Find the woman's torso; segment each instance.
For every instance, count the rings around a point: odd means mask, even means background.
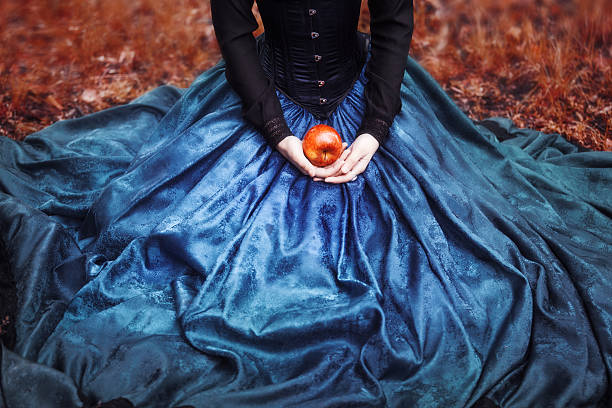
[[[327,118],[335,109],[350,89],[358,76],[365,61],[367,50],[367,36],[358,33],[357,28],[361,4],[360,0],[258,0],[257,2],[266,33],[259,40],[260,59],[265,72],[282,92],[320,118]]]

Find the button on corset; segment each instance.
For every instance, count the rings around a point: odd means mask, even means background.
[[[264,35],[258,41],[262,66],[268,77],[273,80],[277,88],[320,119],[329,116],[349,90],[360,72],[365,60],[366,53],[363,46],[364,42],[356,31],[360,9],[361,0],[309,0],[307,7],[302,0],[257,0],[265,31]]]

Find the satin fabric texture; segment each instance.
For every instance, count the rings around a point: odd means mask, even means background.
[[[612,360],[611,281],[612,153],[580,149],[558,136],[517,128],[502,118],[473,123],[415,61],[409,58],[401,89],[402,109],[365,173],[353,182],[337,185],[311,181],[265,143],[261,135],[241,117],[241,102],[225,80],[223,62],[204,73],[185,91],[164,85],[130,103],[77,119],[59,122],[18,142],[0,138],[0,241],[8,269],[17,284],[16,343],[2,347],[0,366],[0,403],[7,407],[77,407],[122,396],[141,407],[350,407],[469,407],[486,398],[502,407],[537,407],[604,406],[608,403]],[[350,143],[363,115],[364,73],[328,121]],[[279,93],[284,115],[297,136],[319,122],[309,112]]]

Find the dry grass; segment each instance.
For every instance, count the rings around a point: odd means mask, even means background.
[[[568,139],[587,147],[599,150],[612,150],[612,13],[606,6],[607,0],[565,1],[543,0],[516,0],[508,1],[486,0],[417,1],[416,28],[413,54],[472,118],[481,119],[493,115],[510,117],[520,126],[564,134]]]
[[[209,3],[193,0],[5,0],[0,3],[0,76],[0,132],[12,137],[20,138],[57,120],[81,115],[128,101],[146,91],[167,82],[182,87],[188,86],[198,73],[211,66],[219,59],[219,53],[211,24]]]
[[[598,150],[612,150],[612,16],[605,6],[607,0],[509,0],[504,2],[487,0],[415,0],[416,24],[412,53],[472,118],[479,119],[494,115],[510,117],[519,125],[562,134],[576,143]],[[197,74],[215,63],[219,56],[210,20],[209,2],[194,0],[3,0],[0,5],[0,132],[18,139],[57,120],[81,115],[113,105],[124,103],[163,82],[187,87]],[[367,9],[360,27],[367,28]]]

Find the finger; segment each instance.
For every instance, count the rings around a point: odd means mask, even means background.
[[[368,165],[371,159],[371,156],[364,156],[364,157],[357,162],[357,163],[349,173],[343,174],[337,176],[327,177],[324,182],[333,183],[342,183],[356,180],[358,175],[364,172]]]
[[[342,151],[340,156],[333,165],[337,165],[341,166],[342,162],[343,164],[344,162],[350,153],[351,149],[346,147],[348,146],[347,143],[343,143],[342,147]]]
[[[356,175],[358,175],[364,172],[368,165],[370,161],[370,157],[366,156],[363,157],[363,158],[358,161],[351,172],[352,173]]]
[[[313,177],[313,181],[317,181],[316,182],[320,181],[324,181],[324,178],[318,177]]]
[[[344,164],[341,169],[341,172],[345,174],[350,173],[353,168],[358,161],[365,155],[360,151],[351,149],[351,151],[346,159]]]
[[[351,150],[350,148],[348,149],[345,148],[340,157],[340,160],[345,161],[349,154],[350,154]]]
[[[344,164],[344,160],[343,160],[339,158],[333,163],[327,166],[323,167],[317,167],[315,177],[318,177],[323,178],[339,174],[341,166]]]
[[[331,164],[323,167],[316,167],[316,173],[315,177],[324,178],[341,174],[340,169],[344,163],[345,160],[349,153],[348,149],[346,149],[347,143],[343,143],[343,150],[339,158]]]
[[[336,184],[339,183],[343,183],[355,180],[358,174],[353,170],[351,170],[351,171],[345,174],[344,173],[340,173],[336,175],[329,177],[325,178],[325,182]]]
[[[324,180],[329,177],[331,177],[343,175],[343,173],[338,169],[334,172],[330,172],[322,174],[319,173],[315,175],[315,178],[319,178],[323,180]]]
[[[346,159],[350,153],[351,149],[344,149],[342,153],[338,159],[331,165],[328,167],[335,169],[335,173],[339,173],[342,166],[345,163]],[[346,143],[343,144],[346,145]]]
[[[344,162],[346,158],[350,153],[350,149],[351,148],[347,149],[348,144],[345,141],[342,145],[341,155],[340,153],[340,155],[336,161],[330,165],[329,165],[324,168],[330,168],[338,166],[343,162]]]
[[[356,179],[356,175],[351,172],[337,176],[329,177],[325,178],[325,182],[327,183],[336,184],[345,183],[353,180]]]
[[[327,172],[323,174],[318,174],[314,177],[318,177],[324,179],[329,177],[340,176],[344,174],[344,173],[341,172],[340,168],[337,168],[336,171],[331,172]]]

